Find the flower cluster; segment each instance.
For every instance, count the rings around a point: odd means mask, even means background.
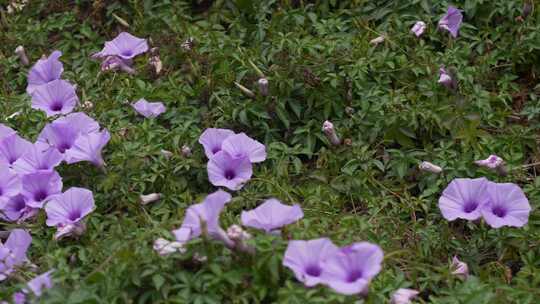
[[[531,210],[528,200],[519,186],[512,183],[498,183],[492,182],[483,177],[474,179],[464,178],[458,178],[453,180],[443,192],[439,202],[439,207],[444,218],[451,221],[459,218],[469,220],[476,220],[482,217],[492,228],[499,228],[503,226],[521,227],[525,225],[528,221],[529,214]]]
[[[232,190],[238,190],[242,188],[245,183],[251,179],[252,173],[252,163],[263,162],[266,158],[266,149],[264,145],[248,136],[244,133],[236,133],[230,130],[226,129],[209,128],[203,132],[199,139],[199,143],[203,146],[205,153],[209,160],[207,166],[208,176],[211,183],[215,186],[222,186]]]
[[[121,32],[117,37],[110,41],[105,42],[104,48],[99,52],[92,55],[92,58],[102,60],[101,67],[101,71],[115,71],[120,70],[130,74],[134,74],[133,61],[135,57],[148,51],[149,47],[146,39],[138,38],[126,32]]]

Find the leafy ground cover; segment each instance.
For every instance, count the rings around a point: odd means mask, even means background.
[[[421,291],[415,301],[422,303],[538,303],[540,299],[540,177],[540,136],[539,70],[540,56],[540,15],[533,5],[528,15],[522,1],[493,0],[433,1],[239,1],[52,1],[32,1],[20,11],[1,13],[0,54],[0,121],[33,142],[51,118],[30,107],[30,98],[26,93],[28,66],[23,66],[13,50],[23,44],[32,63],[55,50],[63,51],[64,78],[76,84],[81,105],[75,110],[85,112],[110,132],[112,138],[104,150],[105,171],[84,162],[57,168],[65,187],[83,187],[93,192],[97,209],[86,218],[87,232],[79,238],[53,241],[54,229],[45,225],[45,213],[26,223],[1,223],[2,229],[27,228],[33,238],[27,257],[35,266],[18,269],[16,276],[0,283],[0,298],[7,300],[37,274],[54,268],[54,286],[39,299],[44,303],[355,303],[385,303],[397,288],[411,288]],[[188,243],[186,252],[160,256],[151,248],[158,237],[172,239],[171,230],[180,227],[187,208],[217,189],[208,180],[205,153],[197,141],[204,130],[215,126],[245,133],[266,145],[267,160],[254,166],[253,178],[234,196],[221,215],[221,227],[239,224],[241,211],[251,209],[270,197],[303,207],[304,219],[283,228],[282,237],[250,229],[255,255],[235,253],[219,243],[197,239]],[[378,244],[385,253],[382,271],[372,280],[367,297],[341,295],[325,287],[305,288],[281,262],[289,240],[307,240],[326,236],[340,246],[360,241]],[[494,229],[482,221],[445,220],[438,207],[439,197],[450,181],[459,177],[486,177],[493,181],[518,183],[532,206],[527,226]],[[156,47],[164,69],[157,75],[148,65],[149,53],[134,59],[135,75],[119,72],[104,72],[90,56],[123,31],[148,39],[150,47]],[[437,23],[451,4],[463,10],[464,22],[456,39],[437,29]],[[141,98],[165,103],[167,111],[155,119],[142,118],[129,104]],[[494,153],[505,160],[508,173],[505,177],[473,163]],[[455,93],[438,83],[440,66],[448,67],[458,81]],[[333,147],[321,130],[324,120],[331,120],[344,144]],[[454,255],[469,265],[470,275],[466,281],[452,274],[451,262]],[[441,174],[421,172],[417,165],[427,160],[444,168]],[[256,92],[261,72],[269,79],[269,97]],[[140,194],[163,193],[159,201],[142,206]],[[418,19],[428,26],[419,39],[409,31]],[[235,81],[256,93],[253,99],[240,90]],[[385,40],[377,46],[369,42],[383,34]],[[171,157],[163,156],[161,149],[173,152]],[[194,39],[191,47],[182,46],[190,38]],[[182,151],[184,146],[191,148],[191,156]]]

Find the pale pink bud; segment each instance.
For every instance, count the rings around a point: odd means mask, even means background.
[[[93,108],[94,106],[94,105],[91,101],[87,100],[88,101],[84,101],[84,103],[82,105],[83,109],[89,110]]]
[[[422,21],[417,21],[413,26],[410,31],[418,37],[420,37],[424,32],[426,28],[426,24]]]
[[[159,75],[161,73],[163,65],[162,66],[162,62],[160,59],[159,55],[155,55],[149,58],[149,65],[152,67],[155,74],[155,75]]]
[[[391,297],[391,304],[408,304],[412,303],[411,300],[416,297],[419,293],[417,290],[404,288],[400,288],[393,293]]]
[[[251,235],[245,231],[238,225],[231,225],[227,230],[227,237],[234,242],[234,248],[231,248],[239,251],[252,254],[255,252],[255,248],[247,244],[245,241],[251,238]]]
[[[377,45],[382,44],[380,43],[384,42],[385,38],[384,36],[379,36],[379,37],[372,39],[369,43],[376,46]]]
[[[140,203],[143,205],[145,205],[159,200],[162,196],[162,194],[160,193],[153,193],[145,195],[140,195]]]
[[[189,146],[185,145],[183,145],[181,151],[182,151],[182,155],[185,157],[190,157],[192,156],[192,152]]]
[[[426,172],[436,173],[437,174],[442,172],[443,170],[441,167],[426,161],[424,161],[419,165],[419,169]]]
[[[30,62],[25,51],[24,47],[21,45],[19,45],[15,50],[15,55],[16,53],[20,60],[22,65],[26,65],[25,66],[30,64]]]
[[[269,84],[268,79],[264,78],[260,78],[258,81],[258,85],[260,94],[263,96],[268,96],[269,92]]]
[[[167,150],[162,149],[161,151],[160,149],[160,154],[166,158],[168,159],[173,156],[173,153]]]
[[[451,270],[452,269],[453,269],[451,273],[454,275],[463,279],[467,279],[469,275],[469,270],[468,265],[464,262],[460,261],[457,257],[458,256],[454,256],[452,260]]]
[[[332,145],[336,145],[336,146],[341,144],[341,141],[338,136],[334,128],[334,126],[331,122],[327,120],[323,124],[322,130],[325,134],[328,139],[331,143]]]
[[[495,169],[500,166],[504,164],[504,160],[500,157],[496,155],[491,155],[486,159],[482,160],[478,160],[474,162],[476,165],[484,167],[491,169]]]

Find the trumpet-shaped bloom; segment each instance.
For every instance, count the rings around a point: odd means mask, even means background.
[[[341,249],[339,253],[330,256],[324,264],[323,272],[321,276],[324,283],[336,291],[345,295],[349,295],[366,292],[370,281],[380,272],[384,254],[381,248],[377,245],[366,242],[360,242],[348,246]]]
[[[177,241],[183,243],[200,236],[203,232],[203,227],[205,227],[210,236],[214,236],[220,233],[221,229],[219,225],[219,215],[224,207],[231,199],[231,195],[225,191],[220,190],[208,195],[201,203],[193,205],[188,208],[183,222],[180,228],[173,231]]]
[[[451,37],[457,38],[461,25],[463,18],[463,16],[460,10],[452,6],[449,6],[447,12],[438,23],[438,27],[447,31],[453,36]]]
[[[235,134],[233,131],[227,129],[211,128],[207,128],[201,135],[199,139],[199,143],[203,146],[206,156],[210,159],[217,153],[222,150],[222,143],[229,137]]]
[[[62,154],[55,149],[45,149],[40,145],[33,144],[27,152],[22,155],[13,165],[13,169],[20,174],[26,174],[33,173],[39,171],[50,171],[60,164],[63,159]]]
[[[99,124],[91,118],[86,115],[86,114],[78,112],[79,113],[73,113],[57,119],[51,123],[46,125],[41,132],[36,143],[40,149],[56,148],[63,156],[66,151],[72,148],[80,134],[87,134],[99,131]]]
[[[26,90],[28,94],[32,95],[33,93],[38,87],[60,78],[63,72],[63,64],[59,61],[59,57],[63,54],[59,51],[53,51],[48,58],[38,60],[36,64],[30,69],[28,76],[28,85]]]
[[[14,267],[18,266],[27,261],[26,253],[31,243],[32,239],[29,233],[22,229],[15,229],[11,231],[11,232],[5,244],[0,243],[0,281],[5,280],[9,274],[13,271]]]
[[[56,227],[69,225],[78,223],[95,209],[95,205],[93,195],[91,191],[83,188],[73,187],[63,193],[55,196],[49,201],[45,207],[45,209],[47,216],[46,224],[49,226],[56,226]]]
[[[242,225],[259,229],[266,231],[267,233],[292,223],[304,217],[303,212],[299,205],[288,206],[283,204],[276,199],[269,199],[255,209],[248,211],[242,211],[241,217]]]
[[[31,280],[27,283],[28,288],[37,296],[35,297],[40,297],[42,294],[44,290],[52,288],[53,284],[52,277],[51,278],[52,273],[56,270],[52,269],[38,276]]]
[[[323,272],[325,263],[331,256],[335,255],[339,252],[339,248],[332,243],[332,241],[326,238],[321,238],[306,241],[302,240],[294,240],[289,242],[283,260],[283,265],[293,271],[297,279],[309,287],[314,286],[322,282],[321,276]]]
[[[248,157],[238,158],[234,158],[224,151],[220,151],[213,156],[209,161],[207,165],[208,176],[211,183],[216,186],[223,186],[231,190],[238,190],[242,188],[244,184],[252,177],[252,165]]]
[[[55,171],[42,171],[34,173],[28,174],[22,177],[22,189],[21,193],[26,200],[27,205],[33,208],[42,208],[43,206],[53,195],[60,194],[62,189],[62,180],[59,174]]]
[[[488,204],[484,204],[481,209],[481,213],[486,222],[493,228],[499,228],[503,226],[521,227],[525,225],[528,221],[529,214],[531,209],[527,198],[519,186],[512,183],[494,183],[490,182],[487,186],[487,190]]]
[[[117,56],[124,60],[129,60],[140,54],[145,53],[148,49],[148,44],[146,39],[138,38],[126,32],[121,32],[117,37],[110,41],[105,42],[104,48],[93,56],[94,57],[100,58],[108,56]]]
[[[425,22],[421,21],[417,21],[413,26],[411,29],[411,31],[416,37],[420,37],[424,32],[426,28],[426,26]]]
[[[144,99],[139,99],[136,103],[132,104],[132,107],[141,115],[147,118],[154,118],[158,116],[166,111],[166,108],[163,103],[159,102],[149,102]]]
[[[439,200],[439,207],[444,218],[450,221],[460,218],[470,220],[475,220],[481,217],[481,211],[484,205],[488,203],[490,198],[486,191],[489,181],[485,178],[478,178],[474,179],[464,178],[457,178],[452,181],[443,192]]]
[[[32,144],[28,141],[22,138],[16,134],[12,134],[0,140],[0,163],[8,164],[11,165],[17,161],[21,156],[31,148]]]
[[[70,164],[82,161],[88,161],[99,167],[104,167],[104,162],[102,156],[102,151],[103,149],[110,139],[110,133],[106,130],[99,132],[95,132],[78,136],[73,145],[66,153],[65,159],[68,164]]]
[[[222,150],[226,152],[231,156],[236,159],[247,157],[251,163],[261,162],[266,159],[266,150],[264,145],[257,141],[251,138],[244,133],[240,133],[235,135],[230,136],[225,139],[222,144]]]
[[[36,215],[39,209],[27,206],[25,197],[20,194],[17,195],[4,200],[0,199],[0,210],[5,216],[7,221],[23,221]]]
[[[5,138],[11,135],[16,134],[16,131],[15,131],[9,127],[5,125],[0,123],[0,142]]]
[[[60,114],[67,114],[73,111],[79,100],[76,94],[74,86],[65,80],[57,79],[36,88],[32,94],[32,108],[44,111],[48,117]]]
[[[0,200],[7,200],[12,197],[20,193],[21,187],[21,182],[20,178],[17,173],[9,169],[9,167],[5,164],[0,164]]]

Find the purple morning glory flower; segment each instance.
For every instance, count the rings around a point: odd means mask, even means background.
[[[490,182],[487,186],[487,191],[488,203],[483,205],[481,209],[481,213],[485,221],[493,228],[499,228],[503,226],[521,227],[527,224],[529,215],[531,208],[527,198],[519,186],[512,183],[496,183]]]
[[[0,202],[7,200],[12,197],[20,193],[21,187],[21,182],[20,178],[17,173],[13,171],[5,164],[0,164]]]
[[[40,171],[38,172],[29,174],[22,176],[22,189],[21,194],[25,197],[27,205],[33,208],[42,208],[43,206],[53,195],[60,194],[62,189],[62,179],[56,171]]]
[[[70,149],[66,151],[65,159],[68,164],[70,164],[82,161],[88,161],[92,163],[98,167],[103,167],[105,164],[101,154],[104,147],[110,139],[110,133],[106,130],[102,130],[104,131],[80,135],[75,141],[73,145]]]
[[[16,131],[15,131],[9,127],[4,125],[0,123],[0,141],[1,141],[5,138],[11,135],[16,134]]]
[[[327,238],[322,238],[305,241],[303,240],[294,240],[289,242],[283,260],[283,265],[293,271],[297,279],[309,287],[314,286],[322,282],[321,276],[326,260],[339,252],[339,248],[332,243],[332,241]]]
[[[47,83],[47,84],[37,87],[32,94],[32,108],[44,111],[48,117],[60,114],[68,114],[73,110],[79,101],[75,91],[75,86],[64,80],[58,79]]]
[[[55,80],[60,79],[61,75],[63,72],[63,64],[59,61],[59,57],[63,54],[59,51],[53,51],[48,58],[38,60],[36,64],[30,69],[28,76],[28,85],[26,90],[28,94],[32,95],[36,88],[40,86],[48,83]]]
[[[327,285],[336,291],[342,294],[349,295],[366,292],[370,281],[380,272],[384,255],[382,249],[377,245],[366,242],[360,242],[341,248],[340,252],[330,256],[325,262],[321,276],[323,283]]]
[[[39,209],[30,207],[26,205],[26,200],[23,195],[19,194],[3,201],[0,199],[0,210],[4,215],[6,217],[5,220],[10,221],[23,221],[36,215]]]
[[[424,32],[426,28],[426,26],[425,22],[421,21],[417,21],[413,26],[411,29],[411,31],[416,37],[420,37]]]
[[[486,192],[486,188],[489,182],[487,179],[482,177],[482,178],[471,179],[467,178],[457,178],[452,181],[443,192],[439,200],[439,207],[444,218],[450,221],[460,218],[470,220],[475,220],[481,217],[481,209],[489,201],[489,197]]]
[[[402,288],[400,288],[394,292],[391,297],[391,301],[390,304],[412,304],[411,300],[416,297],[419,293],[419,291],[412,289]]]
[[[457,88],[457,84],[455,80],[450,74],[443,66],[439,70],[439,77],[438,82],[450,90],[454,90]]]
[[[303,212],[299,205],[288,206],[283,204],[278,199],[269,199],[253,210],[242,212],[241,217],[242,225],[264,230],[268,233],[272,231],[294,222],[304,217]]]
[[[463,16],[460,10],[452,6],[449,6],[447,12],[438,23],[438,27],[447,31],[453,36],[451,37],[457,38],[458,34],[463,18]]]
[[[149,102],[144,99],[139,99],[136,103],[132,104],[132,107],[141,115],[147,118],[154,118],[158,116],[166,111],[166,108],[163,103],[159,102]]]
[[[12,299],[14,304],[25,304],[26,302],[26,295],[22,292],[16,292],[15,294],[14,292]]]
[[[235,135],[230,136],[225,139],[222,144],[222,150],[226,152],[234,158],[240,158],[247,157],[251,163],[261,162],[266,159],[266,149],[264,145],[257,141],[251,138],[244,133],[240,133]]]
[[[47,216],[46,224],[49,226],[54,226],[58,228],[58,232],[54,235],[56,240],[64,236],[73,234],[80,235],[84,232],[85,226],[81,220],[95,209],[95,205],[93,195],[91,191],[83,188],[73,187],[61,194],[55,196],[46,204],[45,209]]]
[[[183,222],[180,228],[173,231],[177,241],[183,243],[198,237],[203,233],[202,228],[204,222],[208,233],[210,236],[214,236],[223,232],[219,225],[219,215],[224,207],[231,199],[231,195],[225,191],[219,190],[209,195],[201,203],[193,205],[188,208]]]
[[[22,155],[13,165],[13,170],[20,174],[27,174],[32,173],[43,170],[48,171],[54,170],[55,167],[60,164],[63,159],[62,154],[55,149],[44,149],[39,145],[33,144],[27,152]]]
[[[14,267],[20,265],[28,260],[26,254],[26,252],[31,243],[32,239],[29,233],[22,229],[15,229],[11,231],[11,232],[5,244],[0,243],[0,281],[5,280],[10,273],[12,272]]]
[[[42,294],[44,289],[48,289],[52,288],[53,284],[51,274],[56,270],[52,269],[38,276],[31,280],[27,283],[28,288],[37,296],[35,297],[40,297]]]
[[[6,137],[0,141],[0,163],[6,163],[12,165],[16,161],[27,151],[31,148],[32,144],[28,141],[22,138],[16,134],[13,134]]]
[[[138,38],[126,32],[121,32],[117,37],[110,41],[105,42],[104,48],[93,56],[94,57],[100,58],[108,56],[117,56],[124,60],[131,60],[136,56],[145,52],[148,51],[148,44],[146,39]]]
[[[252,165],[248,157],[238,158],[234,158],[224,151],[220,151],[213,156],[208,162],[207,167],[208,176],[211,183],[216,186],[223,186],[231,190],[238,190],[242,188],[244,184],[252,177]]]
[[[206,156],[210,159],[218,152],[222,150],[222,144],[224,140],[231,136],[235,135],[235,133],[229,129],[207,128],[201,135],[199,139],[199,143],[203,146]]]
[[[84,113],[77,112],[59,118],[45,126],[39,135],[36,143],[39,148],[46,149],[52,147],[58,150],[63,155],[67,150],[71,149],[78,137],[82,134],[87,134],[99,131],[99,124]]]

